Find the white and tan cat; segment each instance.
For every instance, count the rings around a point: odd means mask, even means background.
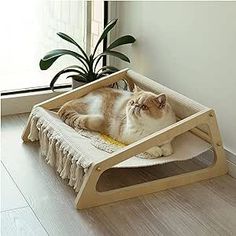
[[[67,124],[74,128],[78,127],[81,128],[99,132],[107,135],[125,144],[129,144],[141,139],[176,122],[176,117],[170,105],[167,101],[165,94],[156,95],[155,93],[145,91],[135,86],[134,91],[130,92],[126,91],[109,88],[101,88],[92,92],[81,98],[70,101],[64,104],[58,112],[61,119]],[[170,140],[161,146],[156,146],[146,151],[156,157],[172,155],[173,151]]]

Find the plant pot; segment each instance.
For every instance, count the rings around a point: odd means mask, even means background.
[[[78,88],[79,87],[87,83],[83,82],[77,81],[73,79],[72,80],[72,89]]]

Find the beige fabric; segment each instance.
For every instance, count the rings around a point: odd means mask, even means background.
[[[199,155],[203,152],[208,150],[211,146],[206,142],[194,135],[190,132],[187,132],[177,137],[173,142],[174,152],[173,156],[163,157],[156,158],[151,155],[147,153],[141,153],[113,167],[116,168],[120,167],[125,168],[130,168],[150,166],[160,164],[176,161],[181,161],[185,160],[190,159]],[[92,145],[99,149],[107,152],[112,153],[122,148],[116,145],[113,145],[105,141],[101,137],[99,133],[82,130],[76,130],[79,134],[90,139]]]
[[[83,178],[91,164],[107,159],[110,154],[102,150],[98,149],[94,143],[93,135],[89,135],[85,136],[80,134],[60,120],[56,113],[44,109],[38,106],[37,108],[33,109],[31,115],[31,127],[29,137],[28,137],[31,141],[35,141],[39,140],[41,148],[41,153],[47,162],[49,164],[55,168],[63,179],[69,179],[69,185],[73,186],[76,192],[78,191],[81,185]],[[173,142],[174,150],[174,154],[168,157],[164,157],[153,159],[145,159],[135,156],[115,166],[114,168],[128,168],[150,166],[175,161],[186,160],[197,156],[203,152],[209,150],[211,145],[189,132],[177,137]],[[116,149],[110,150],[112,151],[118,150]],[[99,146],[105,146],[103,144]]]

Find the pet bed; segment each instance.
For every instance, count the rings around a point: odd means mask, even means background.
[[[69,181],[69,185],[73,187],[78,194],[75,201],[76,205],[79,209],[103,204],[161,190],[194,182],[224,174],[227,172],[227,168],[222,145],[214,111],[183,96],[131,70],[126,69],[56,97],[35,106],[32,111],[22,137],[24,141],[40,141],[41,153],[47,162],[57,170],[63,179],[67,178]],[[125,80],[132,89],[134,83],[143,88],[158,93],[162,92],[166,93],[170,102],[174,109],[179,121],[174,124],[143,139],[127,146],[121,145],[110,139],[94,132],[73,129],[60,120],[56,113],[51,110],[59,107],[69,100],[80,97],[95,89],[115,83],[120,80]],[[212,166],[199,170],[175,176],[104,192],[97,192],[96,185],[101,174],[108,169],[113,168],[138,168],[166,163],[176,161],[181,161],[193,158],[210,149],[211,147],[214,151],[215,155],[215,161]],[[174,138],[173,145],[175,153],[168,157],[153,158],[144,151],[155,145],[159,145],[170,138]]]

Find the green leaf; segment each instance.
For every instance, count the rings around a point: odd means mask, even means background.
[[[79,82],[82,82],[87,83],[88,82],[86,78],[80,75],[70,75],[67,77],[68,78],[66,79],[71,78]]]
[[[43,58],[43,60],[47,60],[53,57],[60,55],[71,55],[77,58],[83,59],[83,60],[87,62],[86,59],[87,58],[85,58],[81,55],[73,51],[65,49],[54,49],[56,50],[49,51]]]
[[[87,61],[84,57],[77,53],[70,50],[62,49],[56,49],[47,53],[40,62],[40,67],[42,70],[46,70],[44,68],[48,69],[58,58],[64,55],[70,55],[76,58],[84,65],[86,69],[88,69],[88,65]],[[47,63],[44,63],[45,62]]]
[[[115,72],[110,70],[106,70],[104,71],[103,71],[97,75],[97,78],[100,78],[106,75],[109,75]]]
[[[83,54],[88,61],[88,59],[87,54],[85,52],[79,44],[69,36],[64,33],[60,32],[58,32],[57,35],[63,39],[73,44],[78,47]]]
[[[51,58],[45,61],[41,59],[39,65],[41,70],[46,70],[57,60],[59,56],[57,57]]]
[[[112,43],[111,44],[107,49],[109,50],[116,47],[126,44],[134,43],[136,40],[133,36],[129,35],[124,35],[126,36],[123,36],[119,38]]]
[[[97,74],[99,75],[105,74],[109,74],[114,73],[114,71],[107,69],[99,73]]]
[[[114,27],[117,22],[118,19],[114,19],[110,21],[106,26],[96,45],[93,53],[93,57],[94,57],[97,49],[99,45],[102,41],[107,35],[110,30]]]
[[[89,73],[82,67],[77,65],[73,65],[66,68],[67,69],[78,69],[79,70],[85,74]]]
[[[120,70],[115,67],[111,66],[104,66],[100,68],[97,72],[97,73],[102,70],[109,69],[114,72],[116,72]]]
[[[106,56],[107,55],[117,57],[124,61],[129,62],[130,64],[130,62],[129,58],[125,55],[119,52],[115,51],[106,51],[102,53],[98,56]]]
[[[122,60],[127,61],[125,62],[130,62],[129,58],[123,54],[119,52],[115,51],[104,51],[104,52],[100,54],[95,57],[94,61],[97,60],[94,67],[94,71],[95,71],[97,66],[99,62],[102,57],[107,55],[112,56],[114,56],[120,58]]]
[[[53,91],[54,89],[54,85],[60,76],[65,73],[71,72],[75,72],[79,74],[80,74],[80,71],[79,71],[75,69],[66,69],[68,68],[64,69],[57,73],[53,78],[50,83],[50,87]]]

